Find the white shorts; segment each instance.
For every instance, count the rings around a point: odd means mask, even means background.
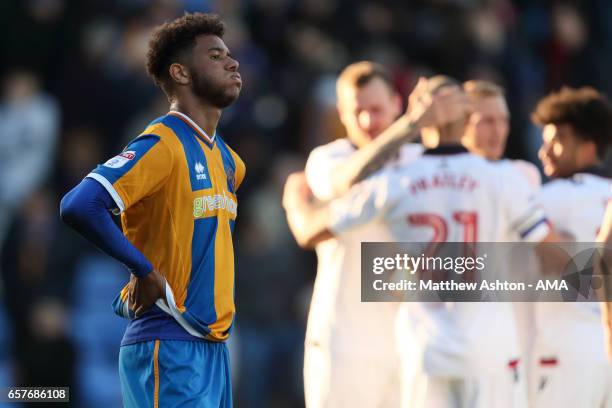
[[[305,348],[304,375],[304,383],[306,408],[399,408],[399,381],[397,360],[393,354],[393,350],[382,350],[374,348],[358,350],[351,350],[347,343],[346,351],[338,352],[331,352],[329,348],[311,344],[307,344]]]
[[[599,363],[591,362],[573,362],[564,360],[562,356],[558,358],[554,356],[541,356],[534,359],[530,381],[530,398],[531,406],[535,408],[612,408],[612,368],[605,360]]]
[[[597,305],[585,304],[566,304],[555,314],[555,304],[544,304],[539,304],[540,320],[543,324],[539,330],[539,335],[535,338],[531,368],[529,392],[530,400],[534,407],[577,408],[612,408],[612,368],[607,359],[604,344],[604,334],[599,315],[589,313],[598,312]]]
[[[467,376],[463,378],[454,378],[430,375],[420,370],[414,370],[412,362],[402,364],[401,380],[402,396],[401,394],[401,408],[527,408],[527,400],[526,382],[522,367],[515,364],[509,364],[506,371],[501,371],[495,374],[489,373],[478,376]]]

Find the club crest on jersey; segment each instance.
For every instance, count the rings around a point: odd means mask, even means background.
[[[199,180],[206,180],[207,178],[205,172],[205,168],[203,164],[199,162],[197,162],[194,167],[194,169],[196,173],[196,179]]]
[[[123,166],[127,163],[132,160],[136,157],[136,151],[125,151],[110,159],[106,162],[104,164],[105,167],[114,168],[119,168]]]
[[[235,188],[233,186],[235,186],[235,175],[234,171],[230,166],[226,166],[225,169],[228,185],[228,186],[232,186],[231,188]]]

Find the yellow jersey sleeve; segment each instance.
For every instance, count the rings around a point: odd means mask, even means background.
[[[168,178],[171,172],[173,164],[173,157],[171,149],[157,135],[143,135],[134,140],[121,153],[98,166],[87,176],[96,180],[101,183],[113,198],[120,212],[124,211],[136,203],[159,190]]]

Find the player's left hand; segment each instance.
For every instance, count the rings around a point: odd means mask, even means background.
[[[304,171],[296,172],[289,175],[285,184],[283,196],[283,208],[288,209],[294,208],[297,206],[307,203],[313,199],[313,195],[307,183],[306,177]]]
[[[166,279],[155,269],[143,278],[138,278],[132,275],[129,285],[129,300],[131,308],[134,312],[136,317],[140,317],[145,312],[150,309],[157,300],[161,298],[165,301]]]

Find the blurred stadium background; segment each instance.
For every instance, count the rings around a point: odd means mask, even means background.
[[[113,407],[121,405],[117,369],[118,347],[125,323],[111,312],[110,302],[127,277],[125,270],[61,224],[58,214],[58,199],[95,166],[118,151],[151,120],[167,111],[166,99],[147,77],[143,68],[148,36],[154,26],[188,11],[217,12],[229,23],[225,41],[238,60],[245,85],[239,100],[223,114],[220,132],[247,162],[247,178],[239,194],[241,212],[237,229],[237,328],[230,345],[233,356],[236,404],[240,407],[302,407],[302,354],[305,323],[315,271],[314,256],[297,248],[287,228],[280,202],[283,182],[288,172],[301,168],[310,148],[343,135],[335,110],[335,75],[347,64],[364,58],[379,61],[391,69],[398,87],[405,96],[421,74],[444,73],[461,79],[490,78],[505,87],[513,120],[507,156],[535,161],[540,132],[529,123],[529,113],[540,96],[562,85],[593,85],[610,95],[612,85],[612,4],[607,0],[564,1],[456,0],[183,0],[5,0],[0,3],[0,72],[2,83],[0,113],[0,385],[71,386],[72,407]]]

